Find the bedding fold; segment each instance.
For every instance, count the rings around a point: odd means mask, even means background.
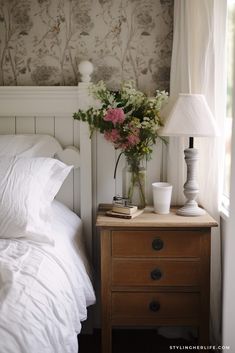
[[[82,237],[82,224],[80,219],[71,211],[57,201],[53,201],[53,233],[55,233],[55,245],[41,244],[23,239],[0,239],[0,353],[78,353],[77,335],[81,329],[81,322],[87,318],[87,306],[95,303],[95,295],[87,269],[86,257]]]

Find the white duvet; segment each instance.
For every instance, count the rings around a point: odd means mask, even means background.
[[[83,244],[81,236],[81,221],[74,213],[58,202],[54,201],[53,207],[54,213],[53,225],[55,236],[55,246],[47,245],[41,245],[26,240],[0,239],[0,353],[78,353],[77,335],[81,329],[81,322],[87,318],[87,306],[95,303],[95,297],[92,285],[88,274],[89,270],[83,250]]]

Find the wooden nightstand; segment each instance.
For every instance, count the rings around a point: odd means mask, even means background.
[[[209,345],[210,275],[210,243],[211,227],[217,226],[216,221],[208,214],[198,217],[187,217],[177,216],[173,208],[169,215],[158,215],[150,211],[146,211],[135,219],[129,220],[107,217],[103,211],[99,212],[96,224],[100,231],[101,245],[101,289],[102,311],[102,353],[112,353],[112,326],[186,326],[199,327],[199,344]]]

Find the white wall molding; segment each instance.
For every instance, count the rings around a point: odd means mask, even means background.
[[[22,116],[26,117],[39,116],[71,116],[78,108],[78,87],[34,87],[18,86],[16,87],[0,87],[0,112],[1,116]]]

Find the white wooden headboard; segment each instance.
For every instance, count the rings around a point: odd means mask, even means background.
[[[28,87],[24,86],[12,87],[0,87],[0,134],[47,134],[55,137],[63,147],[70,146],[74,146],[80,149],[80,168],[72,172],[60,191],[59,198],[72,209],[82,217],[89,252],[91,253],[92,245],[92,182],[91,159],[91,142],[87,125],[73,120],[72,114],[80,108],[84,109],[93,103],[91,98],[88,93],[88,88],[91,74],[93,70],[92,64],[88,62],[84,62],[79,65],[82,81],[77,87]]]

